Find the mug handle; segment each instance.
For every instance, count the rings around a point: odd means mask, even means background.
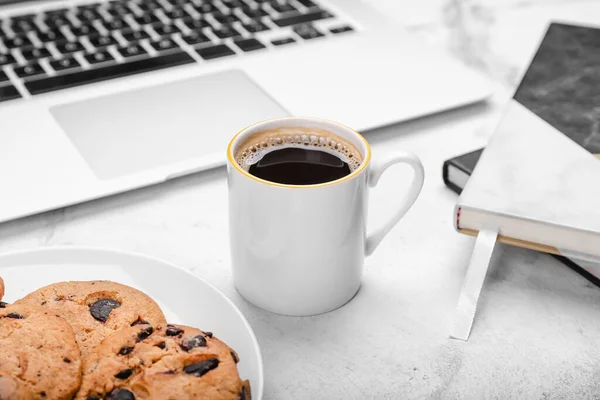
[[[414,173],[411,185],[409,191],[404,197],[399,208],[389,221],[368,236],[366,242],[365,252],[367,256],[371,255],[378,246],[382,240],[400,220],[415,202],[422,188],[424,181],[424,169],[420,160],[415,154],[408,152],[399,152],[401,153],[392,155],[378,162],[374,162],[371,167],[368,177],[368,184],[370,188],[375,187],[384,171],[394,164],[405,163],[412,167]]]

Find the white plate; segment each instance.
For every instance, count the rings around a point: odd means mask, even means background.
[[[6,292],[3,300],[10,303],[41,287],[55,282],[74,280],[110,280],[134,287],[150,295],[161,307],[169,322],[187,325],[214,332],[216,336],[238,352],[240,357],[239,370],[241,378],[250,380],[253,398],[261,400],[263,392],[263,368],[260,350],[252,329],[237,307],[220,291],[207,282],[191,273],[165,261],[133,253],[82,247],[57,247],[10,253],[0,255],[0,275],[5,280]]]

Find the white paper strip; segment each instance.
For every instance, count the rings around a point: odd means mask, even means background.
[[[497,230],[481,229],[478,234],[475,244],[473,252],[460,295],[452,328],[449,337],[466,341],[469,337],[475,315],[478,300],[492,256],[498,234]]]

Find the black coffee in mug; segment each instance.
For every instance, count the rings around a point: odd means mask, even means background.
[[[281,184],[296,185],[314,185],[338,180],[352,173],[362,162],[362,158],[359,152],[353,145],[331,132],[306,128],[291,127],[257,133],[252,136],[241,146],[235,155],[237,163],[249,173],[261,179]]]
[[[349,165],[338,157],[329,153],[317,150],[298,148],[284,148],[282,149],[273,151],[263,156],[261,160],[250,166],[249,172],[256,177],[273,182],[294,185],[305,185],[318,184],[333,181],[341,178],[351,173]]]

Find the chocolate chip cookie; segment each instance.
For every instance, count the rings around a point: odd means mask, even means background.
[[[128,286],[108,281],[83,281],[81,282],[61,282],[44,287],[28,295],[15,303],[39,306],[50,310],[66,320],[73,328],[83,357],[90,352],[106,337],[123,328],[139,324],[149,324],[156,328],[166,325],[165,317],[157,304],[147,295]]]
[[[249,382],[240,380],[237,369],[238,354],[210,333],[184,326],[171,325],[158,329],[145,325],[127,328],[108,337],[97,347],[95,352],[87,355],[83,361],[83,380],[75,400],[134,400],[150,399],[173,400],[200,399],[221,400],[251,400]]]
[[[80,354],[72,328],[66,321],[47,309],[25,305],[7,305],[0,309],[0,400],[54,399],[59,400],[73,398],[81,383],[81,363]]]

